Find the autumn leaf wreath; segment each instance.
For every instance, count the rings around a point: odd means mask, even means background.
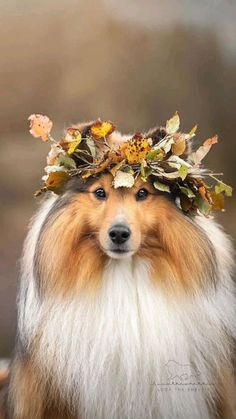
[[[78,176],[85,180],[91,177],[97,177],[100,173],[108,172],[112,174],[114,188],[125,187],[129,188],[133,186],[137,178],[141,177],[144,182],[151,180],[156,189],[173,196],[179,208],[185,213],[197,212],[207,216],[214,210],[224,210],[224,196],[232,197],[232,188],[219,179],[220,174],[216,174],[202,166],[202,161],[213,145],[217,143],[219,139],[216,135],[204,141],[202,145],[192,152],[193,139],[196,134],[197,126],[193,127],[189,133],[180,132],[180,119],[177,112],[166,123],[165,127],[160,130],[161,135],[155,138],[150,134],[137,133],[131,138],[117,146],[109,142],[109,136],[116,130],[112,122],[97,120],[88,126],[85,133],[80,129],[72,127],[67,129],[64,136],[57,141],[51,136],[52,122],[48,117],[38,114],[34,114],[29,117],[30,125],[30,133],[35,137],[40,137],[45,142],[51,142],[51,147],[47,157],[47,165],[45,169],[46,174],[42,177],[43,185],[41,189],[36,192],[36,196],[48,190],[52,191],[57,194],[61,193],[66,182],[73,176]]]

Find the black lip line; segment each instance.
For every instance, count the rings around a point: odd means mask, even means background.
[[[133,249],[129,250],[115,249],[117,250],[106,249],[102,247],[102,250],[105,252],[119,253],[121,254],[133,252],[136,250]]]

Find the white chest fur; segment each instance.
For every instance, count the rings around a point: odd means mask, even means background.
[[[90,296],[83,295],[79,300],[55,302],[45,302],[41,312],[47,317],[39,352],[40,362],[52,371],[63,392],[72,398],[75,410],[78,406],[78,394],[80,414],[87,419],[162,418],[208,418],[207,401],[211,396],[213,376],[207,361],[216,369],[222,356],[228,356],[222,344],[221,321],[222,308],[218,309],[215,303],[216,295],[200,296],[193,301],[174,302],[168,300],[153,284],[149,278],[148,267],[144,261],[138,261],[134,267],[131,261],[111,261],[106,270],[102,288],[94,301]]]

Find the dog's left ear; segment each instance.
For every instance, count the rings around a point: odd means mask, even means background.
[[[83,122],[71,125],[69,128],[78,129],[80,132],[82,136],[82,138],[86,138],[86,137],[89,133],[89,131],[91,127],[94,123],[98,122],[100,120],[96,120],[96,121]],[[75,161],[77,166],[79,166],[83,164],[84,162],[83,157],[83,149],[86,153],[86,159],[89,163],[92,163],[93,159],[87,152],[89,152],[89,149],[86,143],[87,142],[81,142],[80,147],[81,155],[81,159],[78,155],[74,155],[73,158]]]
[[[166,129],[163,127],[156,127],[151,129],[146,133],[145,134],[145,138],[151,138],[154,146],[155,145],[158,144],[160,141],[164,139],[167,133],[166,134]]]
[[[156,127],[149,130],[149,131],[145,133],[145,138],[151,138],[153,146],[158,144],[158,143],[164,139],[167,134],[165,127]],[[183,155],[184,158],[187,158],[192,151],[192,140],[188,140],[187,142],[186,140],[186,149]]]

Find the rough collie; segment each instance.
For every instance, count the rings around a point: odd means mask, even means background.
[[[138,179],[132,188],[113,189],[111,174],[103,174],[84,183],[78,177],[71,180],[62,195],[47,197],[33,220],[24,246],[19,297],[18,333],[15,357],[12,365],[8,401],[8,416],[15,419],[65,418],[94,419],[191,419],[235,418],[236,388],[234,374],[234,340],[236,335],[235,292],[232,276],[233,264],[231,241],[213,219],[198,215],[190,217],[183,214],[167,194],[159,192],[149,183]],[[113,133],[113,141],[120,141],[121,137]]]

